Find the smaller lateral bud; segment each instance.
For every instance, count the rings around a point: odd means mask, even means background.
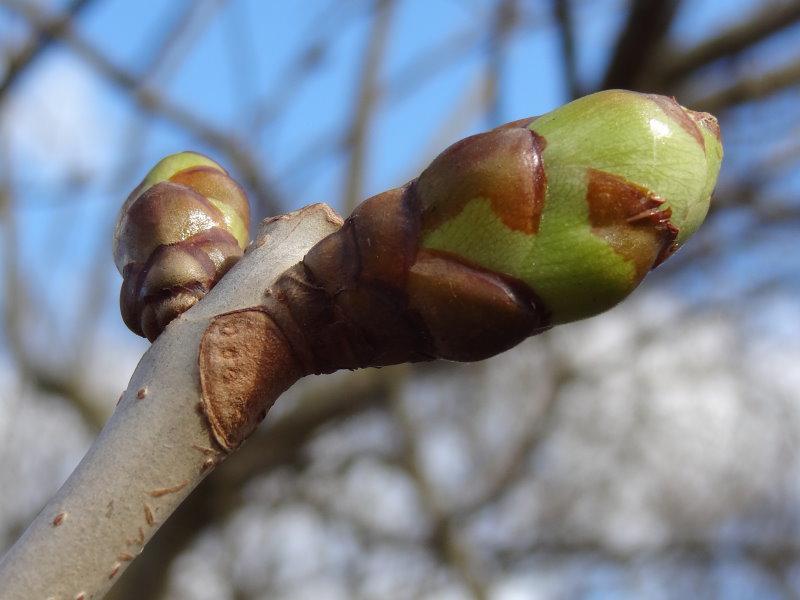
[[[190,151],[168,156],[157,164],[128,198],[121,210],[114,233],[114,255],[116,265],[123,277],[120,299],[121,312],[126,325],[137,334],[154,340],[169,322],[192,306],[209,291],[222,276],[241,256],[248,241],[249,209],[245,193],[221,166],[204,156]]]

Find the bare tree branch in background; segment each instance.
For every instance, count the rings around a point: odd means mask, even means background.
[[[252,108],[249,122],[253,130],[260,132],[267,126],[272,124],[287,107],[291,106],[292,99],[303,87],[309,78],[323,67],[338,36],[369,6],[369,2],[353,2],[343,3],[333,0],[313,19],[307,33],[303,37],[306,41],[277,77],[282,84],[273,87],[264,97],[260,98]]]
[[[175,74],[199,38],[229,0],[186,0],[175,12],[171,19],[155,36],[155,41],[149,45],[152,49],[149,56],[143,61],[143,68],[140,72],[140,85],[152,85],[154,80],[165,81]]]
[[[652,91],[667,89],[712,63],[733,56],[751,48],[766,38],[800,21],[800,4],[792,1],[777,3],[771,2],[744,18],[740,22],[687,50],[674,49],[667,46],[661,50],[654,66],[653,76],[646,79],[662,86]]]
[[[407,63],[398,69],[399,73],[380,85],[379,90],[381,104],[386,105],[389,101],[399,102],[416,92],[447,69],[468,58],[469,54],[479,47],[481,31],[471,29],[453,35],[432,48],[423,51],[409,59]],[[320,162],[344,150],[347,144],[347,131],[337,131],[333,132],[327,131],[303,146],[296,156],[280,174],[279,180],[301,180],[313,169],[318,167]],[[288,83],[295,82],[294,76]],[[279,90],[280,97],[285,97]]]
[[[582,88],[579,78],[577,63],[576,50],[575,28],[570,0],[552,0],[553,12],[558,28],[559,39],[561,44],[561,53],[564,75],[568,94],[570,98],[576,98],[582,95]]]
[[[80,415],[90,430],[98,431],[104,422],[106,415],[101,403],[90,394],[80,376],[80,371],[55,371],[52,367],[41,364],[31,356],[30,350],[26,345],[23,330],[30,317],[23,307],[30,306],[27,291],[20,272],[18,251],[19,245],[12,196],[12,182],[4,178],[0,182],[0,221],[4,229],[3,242],[3,284],[5,291],[3,310],[3,325],[5,330],[7,346],[23,379],[29,382],[45,395],[66,398]],[[0,164],[3,172],[10,173],[7,164]],[[0,151],[0,161],[7,155]]]
[[[486,53],[488,74],[485,99],[487,120],[490,127],[498,125],[504,121],[501,103],[502,97],[500,93],[505,79],[504,74],[505,59],[504,55],[506,43],[510,33],[515,27],[518,20],[518,8],[516,0],[501,0],[494,11],[492,27],[489,34],[488,46]]]
[[[420,495],[424,509],[429,513],[432,524],[432,530],[429,540],[429,545],[443,563],[453,570],[464,582],[476,600],[487,600],[487,588],[482,576],[478,571],[477,563],[471,555],[471,549],[462,539],[456,524],[446,509],[442,506],[435,488],[422,468],[420,453],[417,443],[417,433],[396,389],[390,401],[394,420],[401,432],[403,448],[402,453],[402,466],[415,483]]]
[[[691,102],[703,110],[707,110],[720,113],[734,106],[762,99],[787,89],[800,86],[800,61],[795,61],[782,68],[777,69],[751,77],[744,77],[721,89],[696,98]]]
[[[76,34],[72,27],[66,22],[58,31],[58,35],[85,61],[111,82],[129,92],[132,98],[140,109],[167,119],[186,129],[200,140],[220,150],[238,170],[245,185],[253,191],[256,214],[279,214],[280,204],[275,187],[264,175],[265,170],[264,166],[255,164],[244,142],[231,137],[222,131],[209,125],[205,120],[194,115],[186,109],[171,102],[151,89],[141,86],[137,78],[114,64]],[[33,6],[21,0],[3,0],[4,5],[21,14],[37,28],[45,27],[44,19]]]
[[[650,62],[652,54],[669,32],[670,27],[681,0],[633,0],[628,15],[627,21],[618,37],[603,80],[600,89],[621,88],[631,88],[636,89]]]
[[[35,35],[21,48],[12,56],[7,59],[8,65],[4,77],[0,82],[0,104],[10,88],[15,84],[18,79],[47,49],[53,41],[57,39],[65,28],[71,25],[72,21],[80,16],[83,11],[92,4],[92,0],[71,0],[61,16],[46,21],[42,20]]]
[[[383,99],[398,102],[414,93],[451,67],[467,59],[469,55],[479,47],[482,33],[481,29],[470,28],[463,31],[459,31],[440,40],[432,47],[424,49],[407,60],[388,81],[381,83],[381,95]]]
[[[349,158],[344,190],[342,195],[344,211],[349,213],[362,198],[362,185],[368,141],[368,133],[377,97],[377,83],[383,61],[384,51],[388,42],[391,21],[395,2],[391,0],[379,0],[375,12],[373,26],[363,56],[363,63],[358,86],[357,99],[354,103],[354,110],[346,137],[345,147]]]

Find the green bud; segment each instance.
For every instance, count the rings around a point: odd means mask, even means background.
[[[447,149],[421,174],[416,187],[423,212],[422,247],[450,253],[474,265],[523,281],[540,298],[555,324],[581,319],[602,312],[625,298],[653,267],[657,266],[689,238],[704,220],[721,163],[722,151],[717,122],[712,115],[687,110],[670,98],[612,89],[581,98],[541,117],[520,120],[487,133],[467,138]]]
[[[117,267],[124,279],[120,298],[122,314],[127,325],[136,333],[154,339],[171,320],[197,302],[241,256],[248,242],[249,208],[245,193],[223,168],[209,158],[193,152],[182,152],[165,158],[156,165],[129,197],[121,209],[114,235],[114,256]]]

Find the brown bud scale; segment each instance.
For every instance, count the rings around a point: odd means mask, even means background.
[[[616,252],[634,265],[639,279],[643,278],[647,271],[664,261],[675,249],[675,241],[678,231],[670,222],[671,209],[662,207],[664,201],[645,188],[631,183],[618,176],[594,169],[588,169],[587,203],[589,208],[589,220],[595,234],[605,240]]]
[[[120,304],[123,320],[132,331],[153,341],[173,319],[190,308],[205,295],[242,255],[249,218],[249,209],[244,191],[223,169],[204,165],[180,169],[165,180],[146,187],[144,182],[134,192],[122,208],[115,234],[115,261],[123,277]]]
[[[533,290],[515,278],[478,267],[448,253],[419,250],[424,216],[417,182],[379,194],[361,204],[339,230],[317,243],[298,264],[284,272],[266,292],[262,305],[216,316],[201,339],[199,366],[204,411],[216,440],[227,452],[236,448],[257,426],[279,394],[304,375],[443,358],[462,361],[477,361],[507,349],[529,336],[549,328],[549,313]],[[533,185],[526,188],[531,207],[535,205],[538,192]],[[529,162],[522,164],[532,180],[536,175]],[[531,226],[532,212],[524,220]]]

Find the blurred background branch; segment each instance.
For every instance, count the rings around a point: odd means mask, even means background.
[[[800,6],[793,0],[599,0],[432,2],[360,0],[289,3],[236,0],[118,3],[107,0],[0,0],[0,212],[3,303],[0,386],[0,539],[6,548],[75,465],[106,418],[144,347],[120,324],[108,238],[117,209],[148,167],[164,155],[191,146],[216,157],[246,186],[257,219],[320,200],[346,213],[361,199],[411,179],[443,148],[457,139],[514,119],[542,113],[591,90],[617,86],[672,95],[688,107],[719,113],[727,159],[708,223],[686,247],[648,279],[634,298],[603,317],[548,333],[494,360],[470,365],[439,364],[341,374],[296,385],[246,446],[203,483],[121,579],[113,598],[492,598],[792,598],[800,596],[800,492],[798,378],[800,355],[800,265],[796,251],[800,204]]]

